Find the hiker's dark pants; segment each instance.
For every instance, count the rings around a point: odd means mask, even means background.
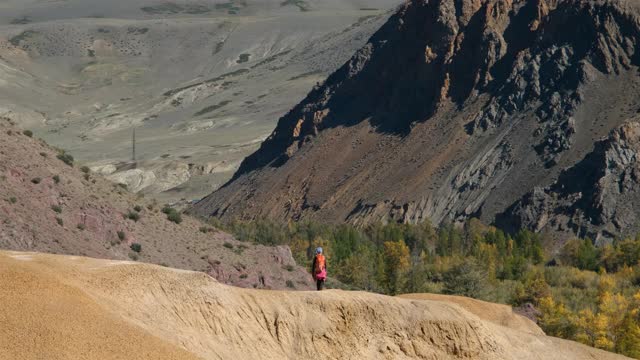
[[[317,286],[317,290],[319,291],[323,290],[325,282],[325,280],[316,280]]]

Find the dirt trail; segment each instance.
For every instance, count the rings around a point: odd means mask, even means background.
[[[622,357],[567,341],[532,333],[533,327],[521,331],[489,321],[464,309],[471,307],[458,299],[418,300],[384,296],[361,292],[326,291],[321,293],[248,290],[223,285],[204,274],[143,264],[51,255],[0,252],[0,299],[4,306],[0,310],[0,320],[13,326],[0,328],[0,358],[37,359],[48,353],[67,359],[117,359],[125,357],[138,359],[192,359],[198,356],[205,359],[300,359],[320,356],[327,359],[579,359],[622,359]],[[498,314],[493,304],[485,304],[488,313]],[[474,301],[473,306],[480,312],[484,303]]]

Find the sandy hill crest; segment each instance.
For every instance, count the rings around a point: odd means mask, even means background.
[[[505,308],[493,304],[455,298],[415,295],[410,298],[397,298],[361,292],[328,291],[322,292],[292,292],[243,289],[223,285],[202,273],[176,270],[153,265],[76,257],[0,251],[0,301],[0,318],[5,326],[0,327],[0,358],[23,359],[203,359],[299,359],[303,358],[348,359],[624,359],[620,356],[572,342],[544,336],[534,324],[523,319],[517,324],[501,321]]]
[[[270,248],[237,241],[230,235],[215,230],[186,215],[180,224],[169,221],[159,205],[152,201],[132,194],[97,175],[83,172],[78,164],[71,167],[58,158],[59,152],[37,139],[28,136],[8,121],[0,118],[0,249],[32,251],[125,260],[134,257],[141,261],[185,269],[207,272],[222,282],[245,287],[284,289],[288,282],[298,289],[310,288],[310,278],[302,268],[296,266],[289,249],[285,247]],[[141,244],[141,251],[137,253],[131,250],[131,244]],[[138,220],[129,219],[138,215]]]
[[[635,193],[640,183],[624,173],[637,166],[636,153],[608,161],[618,171],[604,178],[593,196],[576,200],[581,190],[563,194],[561,184],[548,191],[547,202],[542,190],[530,201],[532,191],[553,186],[563,171],[590,161],[595,179],[583,188],[598,185],[599,172],[607,172],[606,161],[591,161],[595,143],[617,132],[626,121],[636,121],[640,88],[638,45],[640,38],[640,13],[637,1],[539,0],[523,1],[497,0],[431,1],[415,0],[407,2],[353,57],[279,121],[278,126],[257,152],[247,158],[231,182],[196,205],[194,213],[225,218],[308,219],[365,224],[386,220],[413,223],[429,220],[434,224],[477,217],[489,224],[497,218],[534,230],[569,236],[577,234],[605,240],[639,231],[637,222],[625,218],[624,191],[610,191],[617,180],[626,181],[624,189]],[[610,147],[634,151],[634,147],[615,143]],[[564,200],[552,203],[550,192]],[[598,193],[608,195],[600,202]]]

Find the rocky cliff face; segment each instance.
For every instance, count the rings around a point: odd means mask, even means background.
[[[224,217],[292,219],[308,218],[359,223],[386,220],[406,222],[462,220],[474,216],[493,223],[497,214],[504,214],[536,187],[546,187],[556,182],[563,169],[573,167],[593,150],[593,144],[634,115],[640,106],[637,45],[640,35],[639,7],[632,1],[526,0],[447,0],[427,1],[413,0],[400,9],[353,58],[279,121],[277,128],[256,153],[245,160],[231,182],[195,206],[194,213]],[[626,223],[617,229],[626,231],[632,226]]]
[[[583,236],[588,236],[600,242],[610,239],[631,229],[638,229],[640,210],[640,163],[638,159],[640,152],[640,123],[637,118],[612,131],[608,138],[596,143],[593,151],[572,167],[563,171],[555,182],[546,188],[537,187],[497,218],[500,226],[513,229],[525,227],[538,231],[548,230],[574,233]]]

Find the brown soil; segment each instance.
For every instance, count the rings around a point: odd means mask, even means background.
[[[6,306],[0,307],[0,317],[19,325],[0,328],[0,358],[11,358],[15,353],[26,359],[40,359],[42,354],[64,358],[87,358],[114,359],[127,352],[131,358],[152,359],[192,358],[180,348],[206,359],[294,359],[311,358],[334,359],[573,359],[624,359],[620,356],[575,343],[515,329],[486,320],[495,315],[477,316],[464,307],[479,313],[500,314],[495,305],[478,302],[465,302],[458,298],[441,297],[436,300],[415,300],[364,293],[332,290],[321,292],[291,292],[241,289],[220,284],[205,274],[129,262],[119,262],[76,257],[10,252],[0,252],[0,287],[5,290],[0,297]]]

